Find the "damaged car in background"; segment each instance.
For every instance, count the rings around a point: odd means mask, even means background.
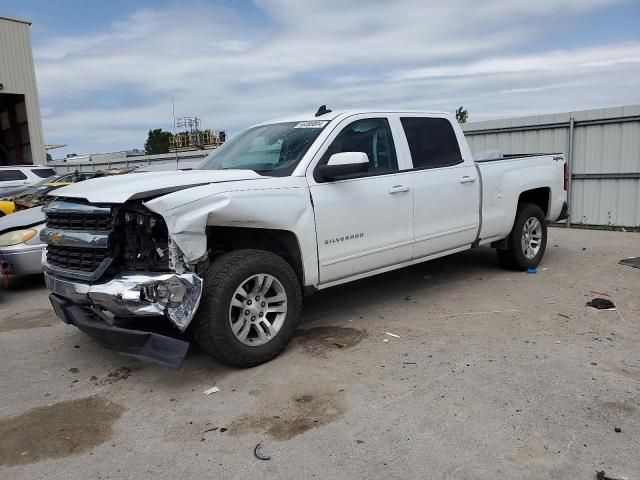
[[[566,217],[567,168],[562,154],[506,155],[475,162],[456,119],[447,113],[404,111],[329,111],[324,106],[314,115],[301,115],[260,124],[238,133],[191,171],[142,173],[118,178],[99,178],[51,192],[57,198],[45,206],[46,224],[39,237],[48,245],[43,264],[51,302],[58,317],[96,338],[104,346],[130,356],[172,367],[180,367],[190,345],[182,334],[188,330],[203,349],[226,364],[244,367],[256,366],[277,356],[292,338],[300,315],[304,294],[483,245],[494,247],[503,266],[523,270],[537,266],[546,250],[547,223]],[[176,335],[162,335],[146,321],[144,329],[138,320],[145,318],[161,327],[174,326]]]
[[[40,231],[44,228],[45,216],[41,206],[53,199],[50,195],[54,190],[89,179],[112,175],[120,175],[129,172],[133,169],[114,169],[91,172],[75,172],[56,175],[43,180],[30,188],[13,197],[0,200],[0,204],[10,204],[12,213],[7,216],[0,218],[0,272],[3,276],[14,275],[25,275],[42,273],[42,255],[46,245],[39,237]]]

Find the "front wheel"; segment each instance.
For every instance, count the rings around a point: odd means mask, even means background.
[[[282,258],[270,252],[258,250],[238,250],[226,254],[216,260],[204,275],[204,290],[199,309],[193,322],[193,330],[196,341],[203,349],[226,364],[242,367],[251,367],[271,360],[284,349],[294,334],[301,311],[302,297],[301,288],[293,268]]]
[[[519,270],[526,270],[537,267],[543,256],[546,248],[547,238],[547,225],[544,213],[538,205],[528,203],[520,205],[517,211],[515,222],[507,240],[507,250],[497,250],[498,257],[501,264],[508,268]]]

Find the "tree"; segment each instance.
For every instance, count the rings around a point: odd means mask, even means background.
[[[169,149],[169,140],[172,136],[171,132],[163,130],[159,128],[157,129],[149,130],[147,140],[145,144],[145,154],[149,155],[158,154],[168,153]]]
[[[460,106],[456,111],[456,118],[459,123],[466,123],[468,119],[468,111],[462,106]]]

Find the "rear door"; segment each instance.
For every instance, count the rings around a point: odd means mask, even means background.
[[[413,230],[413,193],[411,189],[411,174],[405,160],[397,155],[395,146],[398,141],[399,128],[393,119],[381,114],[355,115],[342,121],[331,134],[319,151],[307,174],[314,208],[318,249],[320,283],[324,284],[410,260],[412,256]],[[317,166],[326,164],[330,156],[340,152],[365,152],[369,158],[369,171],[359,176],[326,182],[317,175]]]
[[[412,163],[413,171],[412,180],[414,208],[414,258],[420,258],[471,245],[476,237],[479,224],[480,183],[472,158],[463,158],[456,132],[446,117],[428,116],[413,114],[401,115],[400,121]]]

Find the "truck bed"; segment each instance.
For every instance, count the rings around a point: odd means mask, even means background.
[[[552,154],[516,154],[506,155],[502,158],[475,162],[481,179],[481,211],[480,244],[485,244],[506,237],[511,230],[514,220],[520,192],[534,190],[534,193],[547,202],[546,217],[548,221],[555,221],[560,215],[565,197],[564,193],[564,167],[565,163],[563,155],[559,153]]]

